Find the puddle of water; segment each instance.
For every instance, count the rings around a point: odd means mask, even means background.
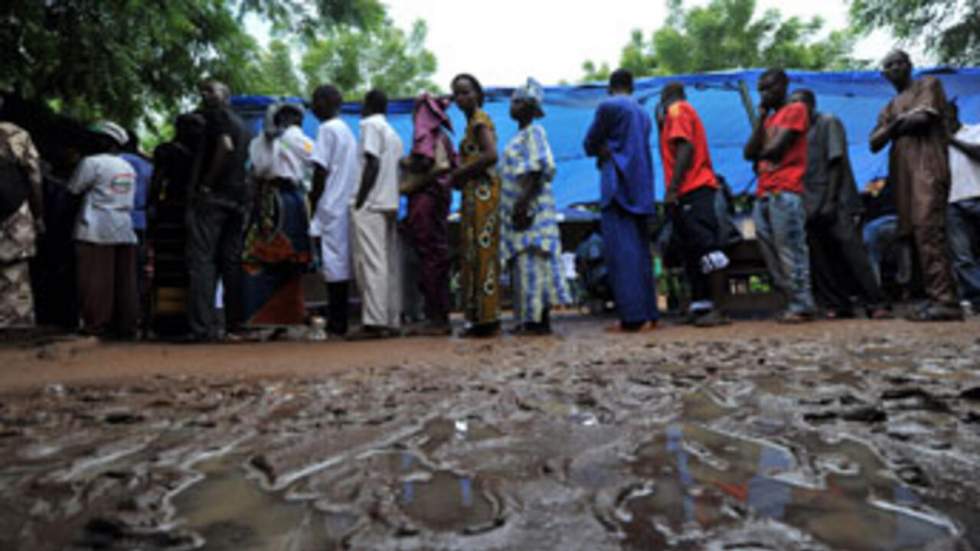
[[[824,445],[815,452],[830,454],[838,464],[857,465],[818,477],[800,464],[789,450],[771,443],[734,437],[695,425],[671,425],[663,434],[638,450],[633,469],[637,474],[654,481],[654,494],[626,499],[622,506],[629,514],[624,516],[623,528],[631,545],[640,548],[697,540],[705,533],[735,522],[744,510],[763,518],[771,518],[796,527],[831,547],[859,551],[899,551],[923,549],[926,545],[953,537],[952,527],[945,518],[933,518],[921,511],[922,501],[909,487],[880,475],[883,462],[869,450],[852,442],[835,446]]]
[[[284,500],[283,496],[263,491],[255,480],[247,478],[239,457],[228,456],[201,463],[194,467],[206,477],[177,496],[174,501],[181,527],[193,530],[205,538],[207,550],[258,550],[270,549],[297,550],[318,548],[326,549],[331,541],[324,519],[304,503]]]
[[[428,480],[420,481],[407,480],[402,482],[398,496],[399,507],[411,518],[430,529],[441,532],[478,533],[494,529],[503,523],[496,501],[491,501],[484,481],[479,477],[472,477],[458,474],[448,471],[435,471]]]

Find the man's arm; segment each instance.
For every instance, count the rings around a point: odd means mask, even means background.
[[[364,155],[364,167],[355,205],[355,209],[361,209],[371,191],[374,187],[379,173],[380,165],[379,158],[372,154],[366,152]]]
[[[950,138],[950,144],[961,152],[973,161],[980,163],[980,143],[975,144],[966,142],[954,136]]]
[[[312,188],[309,195],[310,201],[310,209],[315,212],[321,196],[325,190],[326,181],[329,175],[329,170],[318,163],[314,163],[314,165],[312,180]]]
[[[693,163],[694,149],[689,141],[682,139],[675,139],[673,142],[675,149],[675,156],[674,171],[666,192],[665,203],[671,204],[676,202],[680,187]]]
[[[234,144],[230,135],[226,134],[222,134],[218,138],[210,165],[207,168],[204,177],[199,183],[200,184],[211,186],[216,182],[224,168],[225,164],[234,151]]]
[[[758,155],[758,159],[772,162],[778,164],[795,141],[801,136],[800,132],[784,128],[779,128],[772,139],[762,148]]]
[[[609,154],[606,142],[608,138],[610,113],[608,108],[605,104],[601,104],[597,110],[593,121],[586,135],[583,146],[588,157],[597,157],[603,161]]]

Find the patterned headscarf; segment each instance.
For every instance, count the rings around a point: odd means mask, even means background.
[[[446,112],[449,102],[441,98],[434,97],[427,93],[423,93],[417,98],[413,120],[413,144],[412,153],[431,158],[435,156],[436,143],[441,140],[443,129],[452,133],[452,124]]]
[[[532,104],[535,110],[534,116],[537,118],[543,117],[544,113],[541,106],[544,98],[544,91],[542,85],[533,78],[529,77],[525,85],[515,89],[511,97],[512,101],[517,100],[522,100],[527,101]]]

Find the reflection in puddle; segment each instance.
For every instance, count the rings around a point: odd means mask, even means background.
[[[954,536],[953,525],[947,519],[926,513],[915,493],[900,482],[890,481],[878,474],[884,467],[866,448],[855,456],[848,453],[864,448],[854,443],[836,447],[835,452],[867,467],[856,474],[831,472],[815,475],[799,464],[790,451],[774,444],[727,435],[695,425],[672,425],[661,435],[639,449],[633,469],[637,474],[654,481],[655,491],[652,495],[628,499],[624,505],[632,517],[624,526],[630,544],[637,548],[702,540],[709,533],[732,524],[744,515],[773,519],[798,528],[834,548],[890,551],[923,549],[927,544]]]

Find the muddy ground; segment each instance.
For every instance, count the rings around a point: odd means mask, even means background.
[[[752,321],[707,331],[673,327],[648,335],[608,336],[594,320],[563,318],[556,337],[488,340],[414,339],[378,342],[274,343],[217,346],[107,345],[81,340],[0,347],[0,549],[447,550],[767,549],[772,550],[980,550],[980,320],[941,325],[857,321],[825,322],[790,327]]]

